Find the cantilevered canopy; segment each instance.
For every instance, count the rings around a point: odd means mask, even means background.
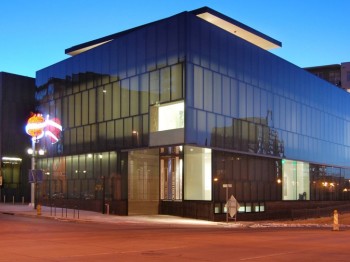
[[[191,12],[201,18],[208,22],[213,24],[233,34],[249,42],[266,50],[282,47],[282,43],[262,33],[239,22],[216,11],[207,7],[202,8],[198,9]]]
[[[281,42],[274,39],[235,20],[207,7],[205,7],[188,12],[198,17],[239,37],[249,42],[266,50],[277,48],[282,46]],[[74,46],[65,50],[65,53],[73,56],[91,49],[104,44],[117,38],[123,35],[156,22],[158,21],[154,22],[114,34]]]

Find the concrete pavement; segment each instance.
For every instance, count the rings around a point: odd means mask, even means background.
[[[327,223],[321,223],[315,222],[311,223],[304,221],[295,222],[285,221],[236,221],[230,220],[229,223],[223,222],[216,222],[193,219],[167,215],[148,215],[126,216],[109,215],[90,211],[69,209],[56,207],[41,206],[41,211],[39,215],[38,210],[27,204],[0,203],[0,213],[11,215],[32,216],[30,217],[46,218],[69,221],[82,222],[110,223],[117,224],[127,224],[152,225],[159,224],[169,226],[169,227],[178,225],[185,226],[227,227],[240,228],[283,227],[324,227],[332,229],[333,227],[332,221],[330,218]],[[346,224],[339,224],[340,228],[343,229],[350,228],[350,225]]]
[[[203,226],[216,226],[222,224],[222,223],[186,218],[164,215],[149,215],[125,216],[109,215],[90,211],[69,209],[56,207],[41,206],[41,210],[40,215],[37,209],[35,209],[27,204],[8,204],[0,203],[0,213],[12,215],[18,215],[35,217],[48,218],[81,222],[90,222],[113,223],[145,224],[152,224],[157,223],[157,224],[180,225]]]

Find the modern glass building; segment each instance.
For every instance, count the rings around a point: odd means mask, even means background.
[[[240,202],[239,214],[254,217],[288,208],[302,208],[348,201],[350,197],[350,94],[271,53],[269,49],[282,46],[280,42],[209,8],[204,8],[181,13],[168,18],[72,47],[65,51],[72,57],[37,72],[36,82],[37,86],[36,98],[39,103],[38,111],[53,118],[59,119],[62,124],[61,140],[54,144],[48,139],[41,139],[40,146],[46,148],[46,155],[37,163],[46,175],[41,189],[43,202],[55,205],[70,205],[89,210],[104,211],[108,203],[110,212],[119,215],[142,214],[167,214],[219,221],[225,217],[226,190],[222,184],[232,184],[228,192]]]

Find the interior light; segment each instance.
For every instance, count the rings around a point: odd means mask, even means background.
[[[38,154],[42,156],[43,154],[44,156],[44,152],[45,153],[43,149],[39,149]]]
[[[13,157],[2,157],[2,160],[5,161],[11,161],[18,162],[16,161],[20,162],[23,160],[21,158]]]

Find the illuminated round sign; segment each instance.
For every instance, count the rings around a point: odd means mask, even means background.
[[[33,137],[33,139],[37,140],[41,138],[45,135],[45,136],[49,137],[50,140],[52,144],[53,144],[59,141],[60,133],[62,131],[62,127],[60,123],[60,120],[56,118],[52,119],[49,119],[49,114],[46,119],[40,114],[33,114],[28,120],[28,122],[25,129],[26,129],[27,134],[28,134]]]
[[[33,114],[28,120],[26,127],[26,132],[31,136],[36,139],[42,137],[44,133],[45,124],[45,120],[43,116],[40,114]]]

